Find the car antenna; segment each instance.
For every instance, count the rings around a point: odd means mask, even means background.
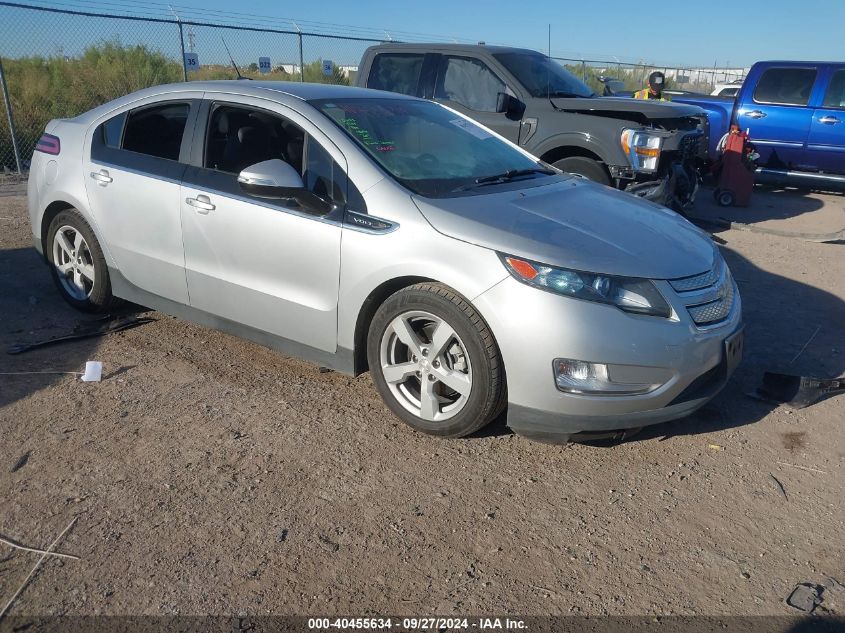
[[[223,43],[227,53],[230,59],[230,61],[236,72],[238,80],[249,80],[252,78],[244,77],[242,76],[237,65],[234,60],[229,50],[224,38],[221,35],[221,40]]]

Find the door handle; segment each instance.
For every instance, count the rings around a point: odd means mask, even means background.
[[[766,113],[759,110],[752,110],[754,111],[747,112],[746,115],[750,118],[755,119],[759,119],[764,118],[768,115]]]
[[[113,181],[113,178],[109,176],[108,170],[102,169],[98,172],[91,172],[90,177],[96,181],[97,181],[100,186],[105,186]]]
[[[198,213],[202,214],[206,214],[210,211],[215,209],[216,207],[210,200],[208,196],[201,194],[194,198],[186,198],[186,203],[190,206],[196,208]]]
[[[835,116],[829,115],[820,118],[819,121],[820,123],[830,125],[835,125],[841,121]]]

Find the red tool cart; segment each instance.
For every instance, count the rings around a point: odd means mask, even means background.
[[[713,167],[713,172],[718,181],[718,185],[714,191],[714,197],[720,206],[748,206],[754,184],[754,175],[756,167],[756,160],[759,156],[752,145],[746,132],[742,132],[736,125],[732,125],[729,132],[722,141],[724,145],[722,156]]]

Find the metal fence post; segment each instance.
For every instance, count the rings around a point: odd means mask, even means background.
[[[22,174],[22,166],[19,149],[17,145],[13,116],[12,106],[8,91],[7,85],[2,63],[2,58],[0,58],[0,85],[2,85],[2,92],[4,100],[12,147],[16,163],[18,174]]]
[[[582,81],[586,83],[587,79],[586,72],[586,64],[585,60],[581,60],[582,72]]]
[[[301,32],[298,33],[299,41],[299,48],[300,70],[300,81],[304,83],[304,66],[303,43],[303,36]]]
[[[188,75],[185,57],[184,35],[183,30],[183,26],[180,19],[177,23],[178,24],[180,40],[180,44],[182,56],[183,76],[185,82],[189,81],[188,80]]]

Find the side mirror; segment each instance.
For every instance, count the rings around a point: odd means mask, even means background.
[[[515,118],[519,118],[523,115],[524,106],[520,100],[512,95],[500,91],[497,95],[496,113],[505,113],[508,117]]]
[[[254,164],[241,171],[237,179],[242,190],[246,193],[255,197],[273,199],[292,199],[309,211],[323,215],[329,213],[335,206],[320,198],[306,188],[300,175],[291,165],[279,159],[271,159]]]
[[[306,189],[299,173],[289,164],[279,159],[271,159],[248,166],[240,172],[237,179],[243,191],[257,197],[274,198],[293,198],[299,192]]]

